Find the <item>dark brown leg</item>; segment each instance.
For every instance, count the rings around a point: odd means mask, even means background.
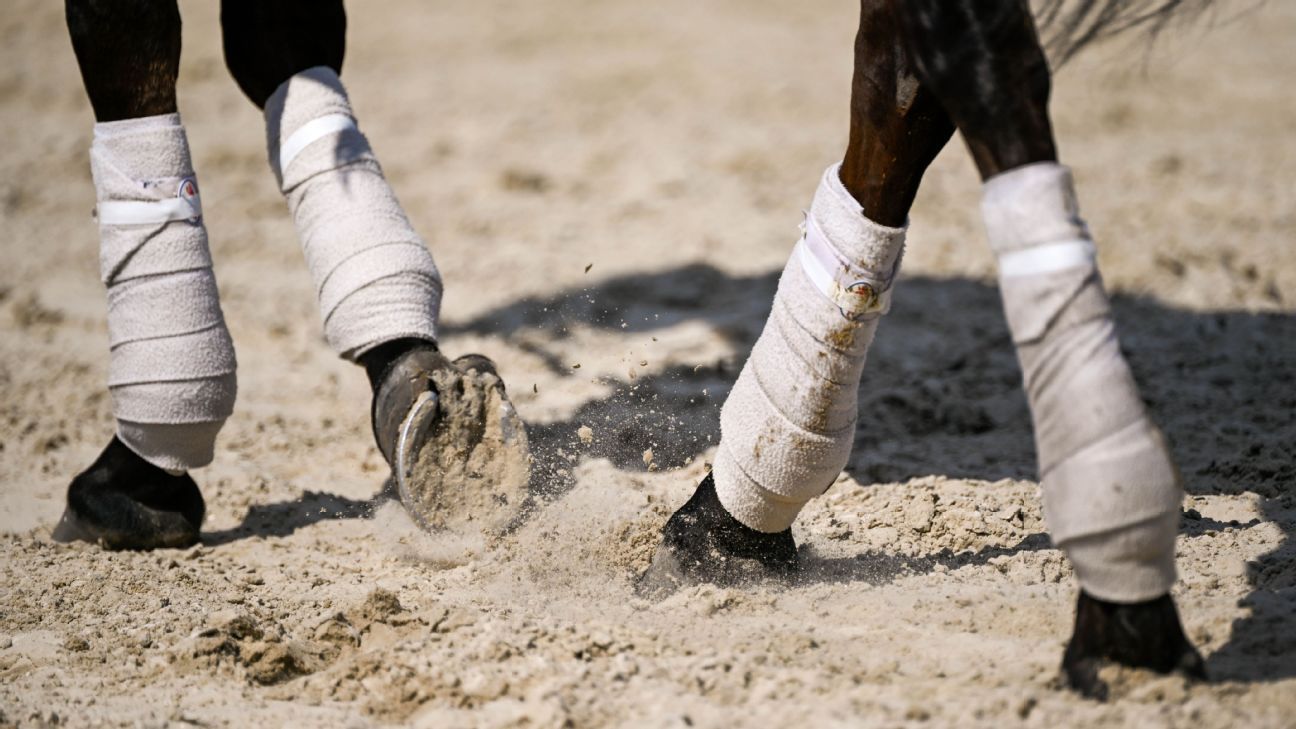
[[[924,84],[933,91],[960,129],[983,179],[1028,164],[1058,159],[1047,108],[1050,86],[1049,69],[1027,3],[1017,0],[891,0]],[[1103,699],[1108,689],[1098,677],[1098,668],[1106,661],[1163,672],[1178,671],[1190,677],[1204,678],[1204,662],[1185,636],[1173,600],[1168,594],[1139,604],[1117,604],[1096,599],[1082,590],[1078,601],[1074,631],[1063,658],[1062,669],[1069,686],[1088,696]]]
[[[862,0],[859,32],[856,38],[851,100],[850,134],[840,173],[844,186],[861,205],[866,216],[880,224],[896,227],[904,224],[925,170],[953,134],[954,124],[929,88],[919,83],[914,62],[903,42],[897,20],[887,0]]]
[[[872,221],[894,227],[904,225],[924,170],[952,135],[954,126],[933,95],[919,84],[906,49],[899,41],[898,27],[886,0],[862,0],[860,30],[856,41],[849,144],[840,172],[841,181]],[[667,592],[686,582],[738,584],[761,578],[790,579],[799,567],[796,547],[790,528],[778,533],[762,533],[740,522],[727,512],[717,496],[710,474],[700,484],[691,498],[671,517],[663,531],[663,545],[638,585],[642,594],[655,595]]]
[[[902,28],[902,39],[911,50],[921,79],[940,101],[961,132],[983,179],[1032,162],[1056,161],[1057,154],[1047,109],[1050,90],[1049,64],[1040,45],[1028,4],[1020,0],[918,0],[914,2],[891,0]]]
[[[318,66],[327,66],[340,74],[345,54],[346,16],[342,0],[277,0],[271,3],[260,0],[222,0],[221,18],[226,64],[237,84],[258,108],[263,108],[267,100],[281,84],[297,73]],[[414,350],[436,349],[435,343],[416,339],[401,339],[378,346],[360,358],[375,392],[392,364]]]
[[[226,64],[237,84],[257,107],[263,109],[270,96],[293,75],[314,67],[325,66],[340,74],[344,60],[347,22],[343,0],[221,0],[221,18]],[[411,390],[410,373],[449,366],[449,361],[439,353],[435,342],[414,338],[403,338],[379,345],[360,357],[359,362],[366,370],[374,396],[372,416],[376,438],[385,457],[391,462],[395,445],[395,434],[419,389]]]
[[[175,86],[178,73],[181,45],[181,19],[175,0],[66,0],[65,11],[71,41],[97,121],[107,122],[176,112]]]
[[[264,108],[265,102],[282,83],[297,73],[316,66],[328,66],[340,75],[345,52],[346,16],[342,0],[222,0],[221,17],[226,64],[237,84],[258,108]]]
[[[180,54],[180,16],[174,0],[66,0],[66,16],[72,43],[97,122],[112,122],[177,112],[175,90]],[[151,464],[113,437],[98,459],[70,483],[66,509],[52,536],[59,541],[81,540],[95,542],[112,549],[144,549],[188,546],[198,541],[205,506],[200,490],[188,474],[173,475]]]

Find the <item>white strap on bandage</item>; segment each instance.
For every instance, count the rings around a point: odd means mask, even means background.
[[[354,359],[380,343],[408,337],[434,340],[442,290],[440,277],[426,244],[413,229],[356,121],[343,85],[335,70],[321,65],[293,75],[272,94],[265,104],[268,158],[288,204],[316,288],[320,312],[328,342],[345,358]]]
[[[202,217],[201,199],[194,181],[192,177],[182,179],[175,198],[152,201],[101,201],[97,203],[96,214],[100,225],[153,225],[171,222],[187,221],[197,223]]]
[[[1095,248],[1081,216],[1070,171],[1055,162],[1041,162],[1004,172],[985,182],[982,210],[989,240],[999,262],[999,285],[1012,337],[1016,346],[1032,418],[1044,495],[1044,516],[1054,543],[1066,552],[1085,592],[1097,598],[1114,602],[1138,602],[1164,595],[1175,582],[1174,551],[1182,488],[1163,436],[1149,418],[1117,339],[1109,301],[1097,269]]]
[[[119,440],[145,460],[174,474],[209,464],[219,430],[232,411],[237,392],[236,357],[219,303],[199,193],[186,134],[177,113],[95,124],[90,159],[96,194],[100,249],[100,274],[107,291],[110,356],[106,373]]]
[[[1091,240],[1077,239],[1006,251],[998,255],[999,274],[1004,277],[1017,277],[1047,274],[1077,268],[1094,267],[1096,260],[1096,247]]]
[[[357,128],[355,120],[347,114],[336,113],[322,116],[307,122],[291,134],[280,146],[279,159],[279,171],[286,171],[293,160],[312,143],[329,135]]]
[[[906,231],[869,220],[841,182],[837,164],[824,172],[803,226],[801,236],[782,273],[768,319],[720,414],[721,441],[715,456],[713,476],[719,500],[729,514],[747,527],[771,534],[788,529],[807,501],[823,493],[835,480],[849,459],[859,419],[858,387],[870,344],[882,316],[888,308],[892,284],[898,273]]]
[[[869,315],[885,313],[889,308],[893,271],[885,278],[877,276],[874,272],[860,268],[841,256],[829,242],[814,220],[814,216],[807,215],[802,225],[803,235],[796,247],[796,255],[806,275],[820,292],[839,307],[843,316],[851,320],[859,320]]]

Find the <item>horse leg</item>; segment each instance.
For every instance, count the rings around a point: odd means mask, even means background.
[[[430,420],[449,409],[450,400],[468,404],[468,411],[456,411],[456,419],[485,426],[489,419],[503,417],[475,399],[473,383],[498,386],[501,399],[504,391],[491,361],[476,354],[450,361],[437,350],[436,334],[443,283],[429,249],[408,220],[357,121],[340,74],[345,53],[346,16],[342,0],[290,0],[268,3],[257,0],[223,0],[221,17],[227,66],[237,83],[255,105],[264,110],[270,163],[295,222],[298,236],[317,287],[318,303],[328,341],[340,356],[365,367],[373,393],[371,415],[377,446],[401,479],[405,474],[400,457],[414,455],[415,445],[402,451],[398,444],[401,427]],[[414,407],[421,395],[439,391],[440,405],[429,410]],[[470,382],[462,377],[472,369],[482,378]],[[464,383],[471,396],[462,399],[458,383]]]
[[[257,0],[222,0],[221,17],[226,64],[237,84],[254,104],[265,111],[271,165],[285,195],[319,294],[319,302],[328,340],[342,356],[365,366],[376,395],[386,379],[409,380],[410,371],[390,375],[395,363],[413,358],[423,365],[439,365],[442,359],[436,351],[435,332],[442,282],[428,250],[411,226],[385,179],[366,138],[359,132],[340,74],[345,53],[346,15],[342,0],[290,0],[266,4]],[[381,448],[390,461],[395,429],[409,406],[380,409],[375,401],[374,415]],[[292,145],[298,151],[285,153],[286,145]]]
[[[219,304],[186,137],[176,110],[175,86],[180,56],[180,16],[174,0],[66,0],[66,14],[71,40],[97,122],[91,153],[101,241],[101,271],[108,293],[111,352],[109,383],[118,432],[91,467],[74,478],[68,489],[67,508],[53,536],[60,541],[82,539],[113,548],[181,547],[197,542],[205,507],[200,491],[187,471],[210,463],[217,433],[232,409],[236,387],[234,352]]]
[[[983,212],[991,244],[998,260],[1000,289],[1023,371],[1036,436],[1046,517],[1053,539],[1067,554],[1081,583],[1075,626],[1061,666],[1071,687],[1099,699],[1107,693],[1096,673],[1104,661],[1204,678],[1203,661],[1185,636],[1169,590],[1175,579],[1173,551],[1183,490],[1161,434],[1148,417],[1116,339],[1107,299],[1097,272],[1093,244],[1080,216],[1068,170],[1059,165],[1047,110],[1050,74],[1026,3],[1018,1],[910,0],[892,3],[924,84],[931,88],[960,129],[984,181]]]
[[[842,164],[826,171],[807,217],[803,236],[782,275],[770,317],[721,413],[722,435],[714,469],[664,527],[662,546],[640,582],[640,591],[657,595],[686,582],[740,583],[752,577],[788,578],[797,568],[797,553],[790,526],[804,503],[828,489],[846,463],[854,439],[857,417],[857,393],[866,353],[881,315],[886,311],[899,260],[908,212],[924,171],[955,129],[933,95],[918,82],[889,5],[877,0],[863,0],[855,50],[849,143]]]

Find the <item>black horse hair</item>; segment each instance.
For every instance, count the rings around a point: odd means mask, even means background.
[[[1033,0],[1035,15],[1044,46],[1055,65],[1061,65],[1088,44],[1138,29],[1144,30],[1152,40],[1177,19],[1190,20],[1199,16],[1213,4],[1213,0]]]

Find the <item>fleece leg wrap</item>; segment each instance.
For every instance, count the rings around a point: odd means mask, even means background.
[[[1140,602],[1165,594],[1175,580],[1174,549],[1182,493],[1178,475],[1160,432],[1147,415],[1128,366],[1119,349],[1108,302],[1096,266],[1094,245],[1080,217],[1069,170],[1055,163],[1037,163],[990,178],[984,186],[983,215],[999,267],[999,283],[1007,317],[1020,360],[1034,425],[1044,497],[1044,513],[1054,542],[1068,554],[1083,588],[1094,597],[1113,602]]]
[[[869,347],[881,316],[889,309],[890,290],[899,265],[905,230],[881,226],[867,219],[839,180],[837,165],[826,171],[805,221],[804,232],[782,274],[769,318],[721,412],[721,439],[713,471],[717,494],[726,510],[745,525],[763,532],[779,532],[789,527],[804,504],[830,487],[845,465],[852,448],[857,417],[858,386]]]
[[[108,293],[108,321],[111,351],[109,384],[120,440],[150,463],[174,472],[210,464],[216,435],[233,408],[236,394],[235,353],[220,307],[186,135],[177,113],[145,118],[96,124],[91,154],[101,240],[101,274]]]
[[[315,283],[327,340],[340,355],[352,360],[383,342],[408,337],[435,339],[442,290],[441,277],[423,240],[416,234],[389,186],[365,137],[359,132],[344,87],[331,68],[316,67],[297,74],[280,86],[265,104],[270,163],[286,197]]]

